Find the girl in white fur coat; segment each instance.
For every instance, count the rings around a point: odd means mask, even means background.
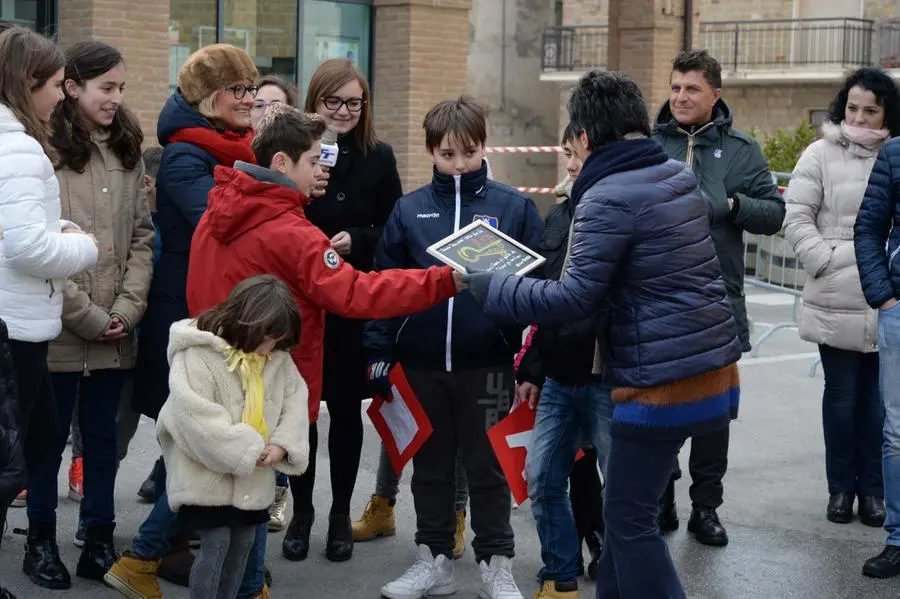
[[[268,521],[268,509],[274,498],[275,469],[296,476],[306,471],[309,457],[307,387],[287,351],[299,341],[300,317],[294,298],[286,286],[277,278],[266,275],[250,278],[237,285],[224,303],[195,319],[178,322],[172,326],[168,351],[170,366],[170,394],[158,417],[157,430],[167,470],[168,503],[187,527],[198,530],[202,542],[190,576],[190,599],[236,597],[258,524]]]

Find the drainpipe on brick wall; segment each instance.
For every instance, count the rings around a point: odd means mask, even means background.
[[[693,37],[693,12],[694,4],[693,0],[684,0],[684,8],[685,12],[684,21],[683,46],[683,51],[689,51],[692,49]]]

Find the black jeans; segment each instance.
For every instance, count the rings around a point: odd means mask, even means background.
[[[879,391],[879,356],[877,352],[867,353],[837,349],[826,345],[819,345],[825,381],[822,407],[827,477],[829,493],[847,493],[882,498],[884,494],[882,471],[882,432],[885,414]]]
[[[433,432],[413,459],[414,468],[411,485],[417,517],[416,545],[428,545],[434,556],[443,555],[452,558],[456,525],[456,453],[461,450],[469,486],[471,525],[475,535],[473,545],[476,561],[488,560],[493,555],[512,557],[514,553],[514,537],[510,522],[511,501],[509,488],[485,431],[508,413],[514,391],[514,379],[511,367],[449,373],[442,371],[428,371],[406,368],[405,373],[412,389],[432,424]]]
[[[9,341],[16,373],[18,392],[19,424],[20,434],[24,435],[24,454],[28,471],[33,472],[53,445],[60,427],[56,403],[47,364],[48,342],[35,343],[11,340]]]
[[[691,438],[691,451],[689,459],[689,469],[692,481],[689,491],[693,508],[698,509],[717,509],[722,505],[724,489],[722,481],[727,470],[730,429],[726,427],[721,430]],[[676,456],[674,468],[670,484],[681,477],[681,470]]]

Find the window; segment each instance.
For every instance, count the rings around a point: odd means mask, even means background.
[[[170,7],[169,38],[170,47],[169,56],[169,84],[170,92],[174,91],[177,86],[177,76],[181,67],[190,55],[199,48],[216,42],[216,35],[217,13],[216,0],[171,0]]]
[[[367,78],[370,73],[370,57],[371,7],[367,5],[326,0],[306,0],[302,16],[302,51],[301,90],[304,95],[310,79],[320,63],[331,58],[348,58],[360,67]]]
[[[0,18],[28,28],[34,29],[38,29],[38,0],[0,0]]]
[[[830,111],[821,109],[817,110],[810,110],[808,120],[809,124],[818,130],[827,121],[829,112]]]
[[[254,60],[261,75],[274,74],[292,82],[296,82],[297,28],[297,14],[298,0],[258,0],[252,4],[242,0],[224,0],[224,29],[221,41],[244,49]],[[216,32],[214,28],[208,35],[214,39]]]

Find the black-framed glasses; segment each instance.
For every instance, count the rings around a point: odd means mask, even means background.
[[[242,84],[238,84],[225,88],[233,93],[235,100],[241,101],[246,95],[248,93],[255,98],[260,87],[253,85],[247,86]]]
[[[361,98],[348,98],[346,100],[336,96],[326,96],[321,100],[326,108],[331,111],[338,111],[345,105],[350,112],[357,112],[361,111],[366,102]]]

